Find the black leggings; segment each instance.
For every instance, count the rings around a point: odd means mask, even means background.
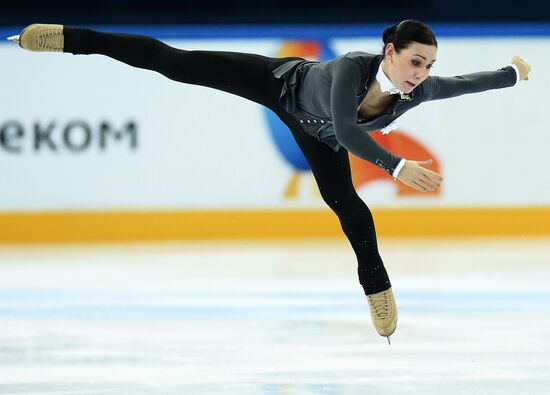
[[[323,199],[339,218],[342,228],[349,240],[357,256],[359,280],[367,294],[384,291],[390,287],[389,279],[378,251],[375,229],[372,215],[369,209],[357,194],[352,183],[348,152],[342,148],[336,153],[328,146],[305,133],[294,116],[283,109],[279,103],[279,96],[282,86],[282,81],[274,77],[271,71],[276,67],[293,58],[271,58],[253,54],[212,51],[189,51],[173,48],[157,40],[144,36],[124,34],[102,33],[86,29],[64,28],[65,52],[76,54],[102,54],[135,67],[156,71],[175,81],[209,87],[246,98],[269,108],[288,126],[311,168]]]

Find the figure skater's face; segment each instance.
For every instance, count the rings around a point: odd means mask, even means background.
[[[429,45],[413,42],[407,47],[398,52],[395,49],[392,43],[388,44],[386,48],[384,62],[386,65],[384,69],[388,77],[394,85],[404,93],[409,93],[427,78],[433,65],[436,60],[437,47],[433,45]]]

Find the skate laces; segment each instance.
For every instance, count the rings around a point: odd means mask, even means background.
[[[39,48],[43,50],[47,50],[62,51],[64,44],[64,39],[63,32],[56,29],[51,29],[49,30],[44,30],[39,33],[37,37],[37,43]]]
[[[370,297],[368,298],[371,309],[374,315],[378,319],[384,319],[389,317],[392,313],[390,296],[388,290],[380,293],[368,296]]]

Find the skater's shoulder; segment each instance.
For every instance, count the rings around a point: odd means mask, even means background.
[[[372,54],[367,52],[359,51],[351,51],[353,52],[348,52],[332,59],[333,62],[338,62],[355,63],[361,67],[365,71],[369,71],[373,68],[377,70],[379,65],[384,57],[380,54]]]
[[[345,54],[344,57],[354,60],[361,64],[361,65],[367,69],[374,67],[377,69],[379,65],[383,59],[383,55],[379,54],[374,54],[362,51],[353,51]]]
[[[377,54],[373,54],[368,52],[362,51],[350,51],[343,55],[344,56],[355,59],[368,60],[370,60],[374,58],[382,56],[383,55]]]

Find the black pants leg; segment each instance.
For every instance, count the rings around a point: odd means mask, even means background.
[[[282,85],[280,80],[274,78],[270,70],[292,58],[271,58],[259,55],[230,52],[208,51],[189,51],[173,48],[157,40],[145,36],[122,34],[102,33],[85,29],[65,28],[65,52],[76,54],[102,54],[135,67],[156,71],[175,81],[209,87],[238,95],[268,107],[274,111],[290,129],[306,158],[311,168],[324,200],[339,218],[343,230],[357,255],[359,279],[367,295],[388,289],[391,285],[378,250],[375,229],[372,215],[369,209],[356,193],[352,181],[348,153],[343,149],[337,152],[305,133],[296,119],[279,105],[279,96]]]
[[[65,42],[64,47],[65,52],[76,54],[102,54],[135,67],[156,71],[173,80],[180,82],[208,87],[238,95],[271,108],[278,107],[278,98],[282,85],[281,81],[272,76],[271,70],[281,64],[293,58],[271,58],[255,54],[217,51],[182,50],[169,46],[158,40],[146,36],[127,34],[106,33],[85,29],[64,27]]]
[[[290,129],[301,150],[304,154],[311,168],[322,197],[325,202],[338,216],[341,226],[357,256],[359,280],[367,295],[387,290],[391,285],[389,278],[378,251],[375,227],[372,214],[368,207],[357,194],[352,182],[352,178],[348,153],[344,148],[336,152],[327,145],[304,133],[295,117],[284,111],[278,114]]]

